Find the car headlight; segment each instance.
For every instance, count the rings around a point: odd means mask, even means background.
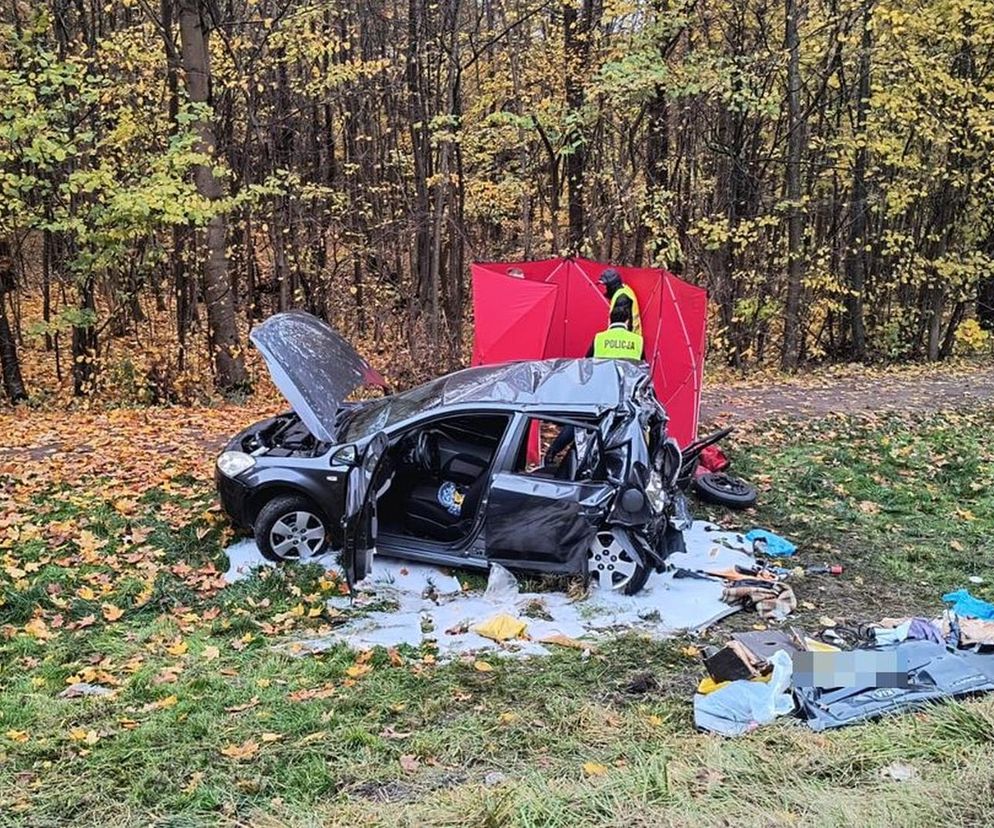
[[[217,466],[221,473],[230,478],[236,477],[254,466],[256,461],[251,455],[238,451],[225,451],[217,458]]]

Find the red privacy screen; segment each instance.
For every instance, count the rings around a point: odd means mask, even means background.
[[[609,265],[578,258],[563,258],[529,262],[477,263],[472,265],[475,329],[473,365],[488,364],[514,360],[585,356],[595,334],[608,326],[608,303],[597,280]],[[660,269],[616,267],[626,284],[634,290],[639,302],[647,360],[651,367],[655,390],[670,416],[670,432],[682,446],[696,438],[706,336],[707,292]]]

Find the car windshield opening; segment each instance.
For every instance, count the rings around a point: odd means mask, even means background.
[[[397,424],[419,412],[436,407],[441,403],[445,378],[422,385],[410,390],[358,405],[347,413],[340,439],[341,442],[355,442]]]

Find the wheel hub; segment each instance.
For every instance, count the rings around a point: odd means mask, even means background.
[[[610,590],[622,590],[635,576],[638,566],[611,531],[598,532],[592,541],[588,555],[588,569],[592,581],[599,589]]]
[[[319,554],[324,545],[326,534],[323,521],[316,515],[307,511],[294,511],[281,516],[275,523],[270,532],[270,545],[277,555],[285,559],[301,559]]]

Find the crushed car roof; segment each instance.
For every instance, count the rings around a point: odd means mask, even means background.
[[[631,396],[639,382],[647,376],[645,365],[623,360],[561,359],[554,359],[514,362],[466,369],[440,378],[427,385],[438,385],[437,405],[453,405],[459,403],[503,403],[526,406],[589,406],[597,409],[616,407]]]

